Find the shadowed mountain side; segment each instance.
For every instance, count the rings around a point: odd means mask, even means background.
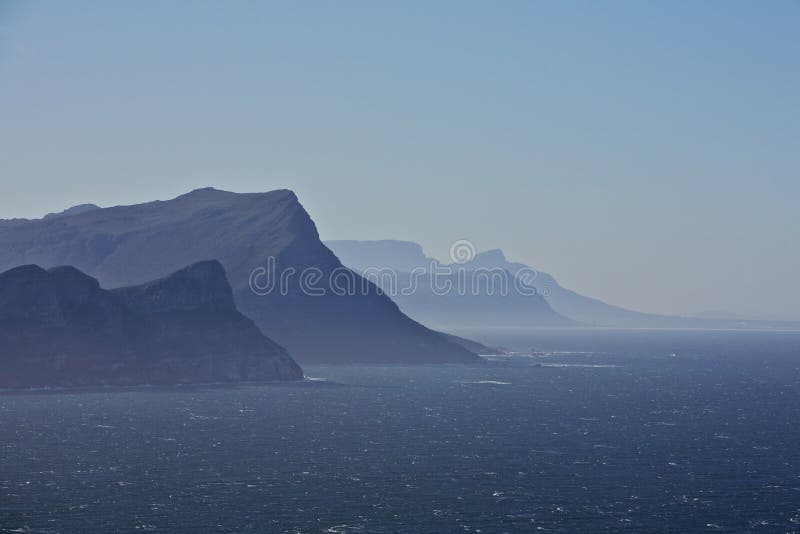
[[[72,267],[57,267],[47,271],[35,265],[17,267],[0,275],[0,387],[21,387],[160,384],[285,380],[302,379],[302,371],[283,348],[265,337],[250,320],[237,311],[223,268],[217,261],[196,263],[165,278],[140,286],[109,290],[102,290],[97,280]]]
[[[230,280],[237,305],[271,338],[288,349],[300,362],[478,362],[478,356],[406,317],[388,297],[380,294],[373,285],[363,294],[337,296],[332,290],[330,279],[336,272],[345,270],[335,255],[321,243],[315,225],[291,191],[279,190],[266,193],[237,194],[208,188],[197,190],[172,200],[91,210],[46,220],[18,221],[0,226],[0,269],[31,263],[47,266],[71,264],[98,278],[104,287],[140,284],[165,275],[195,261],[215,258],[223,264]],[[268,267],[271,258],[275,260],[276,277],[292,268],[296,274],[286,283],[286,291],[277,289],[261,297],[250,289],[250,278],[255,269]],[[299,274],[310,268],[319,271],[322,296],[311,295],[300,286]]]
[[[381,293],[373,283],[367,283],[357,274],[348,270],[350,279],[360,288],[356,294],[335,294],[329,291],[326,295],[309,295],[297,285],[290,285],[286,294],[260,296],[247,289],[240,291],[236,298],[245,314],[260,318],[262,323],[270,325],[270,331],[278,331],[279,339],[290,344],[293,355],[297,354],[301,362],[327,363],[331,362],[418,363],[432,362],[451,363],[480,361],[476,355],[441,333],[426,328],[403,313],[393,301]]]

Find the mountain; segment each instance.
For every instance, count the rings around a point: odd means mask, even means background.
[[[530,283],[537,289],[539,293],[544,295],[551,307],[559,313],[580,323],[595,326],[655,326],[659,321],[659,316],[641,313],[608,304],[598,299],[585,296],[561,286],[552,275],[521,263],[508,261],[501,249],[493,249],[478,254],[469,262],[463,265],[466,269],[489,268],[501,268],[507,270],[516,276],[523,272],[530,273]]]
[[[0,387],[23,387],[160,384],[285,380],[302,380],[303,372],[283,348],[264,336],[251,321],[238,312],[222,265],[214,260],[194,264],[162,279],[139,286],[110,290],[102,290],[97,280],[68,265],[45,270],[35,265],[20,266],[0,274]]]
[[[495,249],[475,255],[472,261],[466,264],[466,268],[491,267],[500,267],[516,274],[523,272],[535,273],[531,283],[543,294],[547,296],[547,300],[554,309],[565,316],[587,325],[594,326],[632,328],[710,328],[714,329],[741,328],[797,328],[797,324],[793,325],[789,322],[747,321],[734,317],[671,316],[639,312],[612,305],[598,299],[585,296],[561,286],[553,276],[521,263],[508,261],[501,250]]]
[[[267,335],[285,348],[300,362],[479,362],[478,356],[433,330],[428,329],[404,315],[390,299],[345,266],[320,240],[314,223],[291,190],[241,194],[207,188],[194,191],[171,200],[96,209],[45,219],[0,223],[0,270],[33,263],[47,267],[69,264],[97,278],[105,288],[141,284],[201,260],[218,259],[227,271],[237,307]]]
[[[362,241],[350,240],[327,240],[324,244],[334,252],[344,265],[359,272],[363,272],[367,269],[372,268],[390,267],[400,272],[409,273],[415,269],[422,267],[426,269],[432,264],[438,264],[436,260],[425,255],[422,246],[414,242],[395,240]]]
[[[643,313],[608,304],[598,299],[585,296],[562,286],[552,275],[521,263],[509,261],[501,250],[493,249],[474,255],[470,261],[462,264],[440,264],[434,259],[427,257],[418,243],[391,240],[371,241],[349,241],[342,240],[325,242],[340,258],[345,265],[361,273],[369,268],[391,268],[403,272],[411,272],[415,267],[426,269],[448,267],[468,271],[500,269],[509,273],[515,278],[522,277],[542,295],[554,312],[581,325],[632,328],[785,328],[798,329],[800,323],[788,321],[743,320],[737,317],[691,317],[671,316]],[[474,299],[469,301],[462,298],[458,304],[474,309],[453,311],[437,308],[430,304],[428,296],[424,293],[397,298],[398,303],[404,311],[413,317],[443,328],[462,325],[451,324],[456,316],[471,313],[477,317],[482,311],[487,320],[478,326],[494,326],[507,320],[502,326],[519,326],[519,297],[505,304],[508,308],[486,307],[484,303]],[[546,321],[536,323],[531,317],[528,324],[532,326],[550,326]]]
[[[410,242],[388,240],[384,241],[331,241],[325,242],[346,265],[376,283],[395,300],[401,310],[415,319],[440,329],[492,327],[556,327],[573,326],[577,324],[554,310],[538,291],[527,291],[524,283],[516,278],[516,271],[501,265],[490,267],[479,262],[474,263],[443,265],[425,255],[420,245]]]
[[[49,213],[42,218],[45,220],[50,220],[66,216],[75,215],[98,209],[100,209],[99,207],[93,204],[80,204],[82,205],[77,205],[57,213]]]

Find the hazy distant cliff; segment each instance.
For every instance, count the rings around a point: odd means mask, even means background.
[[[516,277],[521,271],[529,275],[530,283],[545,298],[515,295],[504,299],[488,299],[479,295],[435,300],[422,292],[396,298],[402,309],[411,316],[442,328],[461,326],[557,326],[570,325],[562,319],[571,320],[571,325],[652,328],[800,328],[800,323],[788,321],[768,321],[748,320],[740,318],[667,316],[633,311],[585,296],[562,286],[553,276],[521,263],[509,261],[501,250],[493,249],[475,255],[470,261],[460,265],[449,265],[468,271],[501,269]],[[363,241],[339,240],[325,242],[348,267],[360,272],[371,267],[388,267],[403,272],[409,272],[418,267],[428,269],[436,260],[426,257],[421,246],[414,242],[391,240]]]
[[[301,380],[302,371],[283,348],[266,338],[251,321],[238,312],[222,266],[214,260],[195,264],[165,278],[140,286],[111,290],[101,289],[97,280],[72,267],[57,267],[47,271],[35,265],[21,266],[0,274],[0,387],[65,386],[114,384],[189,383],[228,381]]]
[[[519,327],[526,328],[575,326],[576,322],[555,311],[541,293],[519,291],[514,272],[502,264],[487,266],[481,274],[477,269],[481,267],[470,263],[462,264],[442,265],[432,258],[426,257],[420,244],[394,240],[366,241],[339,240],[326,242],[345,265],[369,277],[371,270],[385,267],[394,270],[394,276],[390,278],[375,277],[377,282],[382,284],[384,290],[391,294],[402,310],[410,316],[436,328]],[[414,286],[414,291],[401,291]],[[395,282],[396,288],[386,287]],[[440,291],[444,287],[453,288],[446,291]],[[410,275],[416,269],[420,274]]]
[[[458,362],[477,361],[477,356],[443,336],[420,325],[402,313],[392,301],[351,272],[357,291],[337,294],[331,286],[332,274],[345,270],[335,255],[321,243],[314,223],[291,191],[281,190],[265,193],[239,194],[203,188],[168,201],[98,209],[88,208],[45,219],[0,224],[0,269],[33,263],[49,267],[68,263],[98,278],[104,287],[139,284],[164,275],[199,260],[217,259],[225,266],[238,308],[258,325],[266,335],[288,349],[300,362]],[[250,289],[250,278],[255,269],[268,267],[273,259],[277,273],[295,271],[285,287],[258,295]],[[311,294],[300,285],[299,274],[310,267],[321,274],[315,286],[325,294]]]

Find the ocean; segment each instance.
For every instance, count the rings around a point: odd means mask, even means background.
[[[588,330],[472,332],[480,340],[534,353],[495,357],[476,365],[364,366],[308,366],[304,383],[281,384],[0,393],[0,532],[414,532],[800,532],[800,332]]]

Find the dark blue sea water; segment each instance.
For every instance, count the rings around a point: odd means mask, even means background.
[[[497,358],[477,366],[309,366],[306,374],[319,379],[301,384],[227,387],[142,388],[70,392],[0,393],[0,530],[24,532],[99,532],[175,531],[186,532],[642,532],[800,532],[800,337],[799,333],[592,331],[572,332],[479,332],[483,340],[542,352],[539,356]]]

